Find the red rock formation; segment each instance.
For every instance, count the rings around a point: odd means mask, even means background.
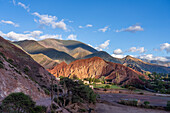
[[[77,60],[73,62],[68,65],[67,64],[63,62],[60,64],[56,66],[52,69],[47,70],[52,74],[57,77],[62,76],[67,77],[71,77],[76,76],[81,79],[86,78],[92,77],[93,78],[100,78],[101,76],[105,76],[106,79],[112,79],[113,81],[114,82],[122,84],[127,83],[134,79],[139,79],[139,76],[143,76],[146,78],[148,78],[144,75],[143,75],[139,72],[125,66],[124,65],[110,62],[107,62],[99,57],[94,57],[92,58]]]

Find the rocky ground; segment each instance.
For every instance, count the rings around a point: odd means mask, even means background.
[[[138,99],[142,101],[140,102],[147,101],[148,101],[152,104],[150,105],[161,106],[166,106],[167,101],[170,101],[170,97],[154,96],[153,94],[149,95],[130,94],[114,93],[100,93],[102,92],[98,93],[100,96],[98,103],[96,103],[96,107],[95,112],[98,113],[169,113],[169,112],[164,110],[150,109],[135,107],[123,105],[116,103],[121,99]]]

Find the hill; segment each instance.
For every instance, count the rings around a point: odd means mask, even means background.
[[[31,57],[38,63],[46,69],[52,68],[53,67],[57,65],[59,63],[57,61],[53,60],[45,55],[40,53],[41,54],[32,54]]]
[[[1,93],[0,98],[4,98],[5,97],[9,94],[13,92],[24,92],[24,93],[29,95],[32,96],[33,99],[41,98],[46,96],[44,92],[45,89],[49,89],[50,87],[51,76],[49,74],[43,67],[36,62],[27,54],[22,50],[14,45],[8,41],[0,37],[0,87]]]
[[[53,68],[54,69],[49,69],[48,71],[52,74],[57,77],[62,76],[67,77],[71,77],[71,78],[76,76],[77,77],[81,79],[86,78],[99,78],[103,76],[105,76],[106,79],[110,79],[114,82],[121,85],[125,84],[129,84],[133,81],[139,80],[139,76],[144,76],[142,77],[148,78],[144,75],[143,75],[139,72],[125,66],[121,64],[109,62],[106,61],[101,58],[97,57],[91,57],[93,58],[83,59],[82,59],[74,61],[68,65],[67,64],[63,62]]]
[[[73,57],[66,53],[61,51],[59,51],[55,49],[51,48],[47,48],[43,46],[36,41],[32,40],[26,40],[22,41],[14,42],[14,43],[19,45],[21,47],[27,52],[30,54],[39,54],[41,53],[45,55],[54,60],[58,60],[56,61],[61,62],[63,61],[67,63],[69,63],[75,60]]]
[[[67,40],[51,39],[47,39],[43,40],[37,42],[47,48],[51,48],[55,49],[59,51],[62,51],[67,53],[75,58],[81,58],[92,53],[96,52],[98,51],[84,43],[78,41],[72,40]]]

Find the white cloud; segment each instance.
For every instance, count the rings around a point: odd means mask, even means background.
[[[93,25],[89,24],[85,25],[87,26],[77,26],[80,28],[84,28],[93,27]]]
[[[103,44],[102,44],[97,47],[94,48],[98,50],[101,51],[109,46],[109,44],[110,40],[105,41]]]
[[[53,38],[58,39],[62,39],[62,35],[57,35],[59,34],[55,35],[51,35],[48,34],[44,35],[43,35],[38,38],[40,39]]]
[[[27,40],[25,39],[31,40],[35,40],[35,38],[30,34],[19,34],[12,31],[6,34],[0,31],[0,35],[4,37],[6,37],[11,40],[13,41],[14,40],[20,41],[21,40]]]
[[[123,53],[124,52],[120,49],[117,49],[113,51],[114,54],[119,55]]]
[[[1,19],[0,23],[3,23],[13,25],[15,27],[19,27],[19,24],[13,23],[15,22],[2,20]]]
[[[124,28],[120,30],[116,30],[116,32],[120,32],[125,31],[130,32],[143,31],[145,30],[139,25],[134,25],[132,26],[127,27],[129,28]]]
[[[169,60],[165,57],[155,56],[152,54],[146,54],[144,55],[140,55],[139,58],[141,59],[154,60],[164,61],[168,61]]]
[[[127,55],[123,55],[113,54],[110,56],[117,58],[123,58]]]
[[[31,31],[33,32],[27,31],[23,34],[19,33],[14,33],[16,32],[12,31],[6,34],[1,31],[0,30],[0,35],[3,37],[5,37],[13,41],[28,40],[40,40],[38,39],[42,40],[40,39],[53,38],[62,39],[62,35],[57,35],[59,34],[53,35],[48,34],[42,35],[40,35],[44,33],[41,31],[35,30],[37,31]]]
[[[83,28],[83,26],[79,26],[79,28]]]
[[[18,2],[18,5],[22,7],[26,10],[27,10],[28,13],[30,10],[29,6],[27,6],[24,4],[20,2]]]
[[[38,19],[40,20],[34,19],[34,21],[43,25],[51,26],[51,27],[55,29],[55,28],[59,28],[64,30],[68,30],[67,29],[66,23],[65,25],[63,18],[62,20],[57,22],[57,18],[58,19],[56,16],[46,15],[41,15],[37,12],[35,12],[32,14],[36,16],[40,18]]]
[[[77,35],[71,34],[66,38],[72,40],[77,40]]]
[[[160,49],[163,50],[165,50],[168,54],[170,51],[170,44],[168,43],[164,43],[160,45]]]
[[[147,51],[143,48],[145,47],[135,48],[137,47],[132,47],[127,51],[130,52],[136,52],[143,53]]]
[[[87,24],[86,27],[93,27],[93,25],[89,24]]]
[[[109,27],[107,26],[105,27],[97,30],[99,31],[106,32]]]

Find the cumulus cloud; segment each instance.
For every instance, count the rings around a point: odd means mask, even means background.
[[[63,30],[67,30],[67,28],[66,24],[65,24],[63,19],[60,21],[56,21],[59,19],[55,16],[47,15],[41,15],[37,12],[35,12],[32,14],[39,18],[39,20],[35,19],[33,20],[36,22],[42,24],[40,25],[45,25],[50,26],[55,29],[55,28],[59,28]]]
[[[113,51],[114,54],[119,55],[123,53],[124,52],[120,49],[117,49]]]
[[[24,4],[20,2],[18,2],[18,5],[22,7],[26,10],[27,10],[28,13],[30,10],[29,6],[27,6]]]
[[[127,55],[114,54],[113,54],[110,56],[117,58],[123,58]]]
[[[1,19],[0,23],[9,24],[14,26],[15,27],[19,27],[19,24],[13,23],[15,22],[2,20]]]
[[[107,48],[109,45],[110,40],[105,41],[103,44],[102,44],[97,47],[94,48],[98,50],[101,51],[102,51],[102,50]]]
[[[93,25],[89,24],[88,24],[84,26],[77,26],[80,28],[86,28],[93,27]]]
[[[165,50],[168,54],[170,51],[170,44],[168,43],[164,43],[160,45],[160,49],[163,50]]]
[[[107,31],[109,27],[107,25],[106,27],[98,29],[98,31],[105,32]]]
[[[47,35],[43,35],[38,38],[41,39],[45,39],[49,38],[62,39],[62,35],[57,35],[59,34],[54,35],[46,34]]]
[[[137,47],[132,47],[127,51],[130,52],[136,52],[143,53],[147,51],[143,48],[145,47],[135,48]]]
[[[89,24],[87,24],[86,27],[93,27],[93,25]]]
[[[132,26],[127,27],[129,28],[124,28],[120,30],[116,30],[116,32],[123,32],[121,31],[133,32],[134,33],[138,31],[144,31],[144,29],[139,25],[134,25]]]
[[[62,39],[62,36],[61,35],[57,35],[56,33],[56,35],[52,35],[48,34],[42,35],[40,35],[44,33],[41,31],[35,30],[37,31],[31,31],[33,32],[27,31],[26,32],[22,34],[20,33],[16,33],[13,31],[10,32],[6,34],[1,31],[0,30],[0,35],[3,37],[5,37],[9,39],[10,40],[14,41],[29,40],[37,40],[49,38],[53,38]]]
[[[144,55],[140,55],[139,58],[141,59],[154,60],[164,61],[168,61],[168,58],[165,57],[155,56],[152,54],[146,54]]]
[[[71,34],[66,38],[72,40],[77,40],[77,35]]]

